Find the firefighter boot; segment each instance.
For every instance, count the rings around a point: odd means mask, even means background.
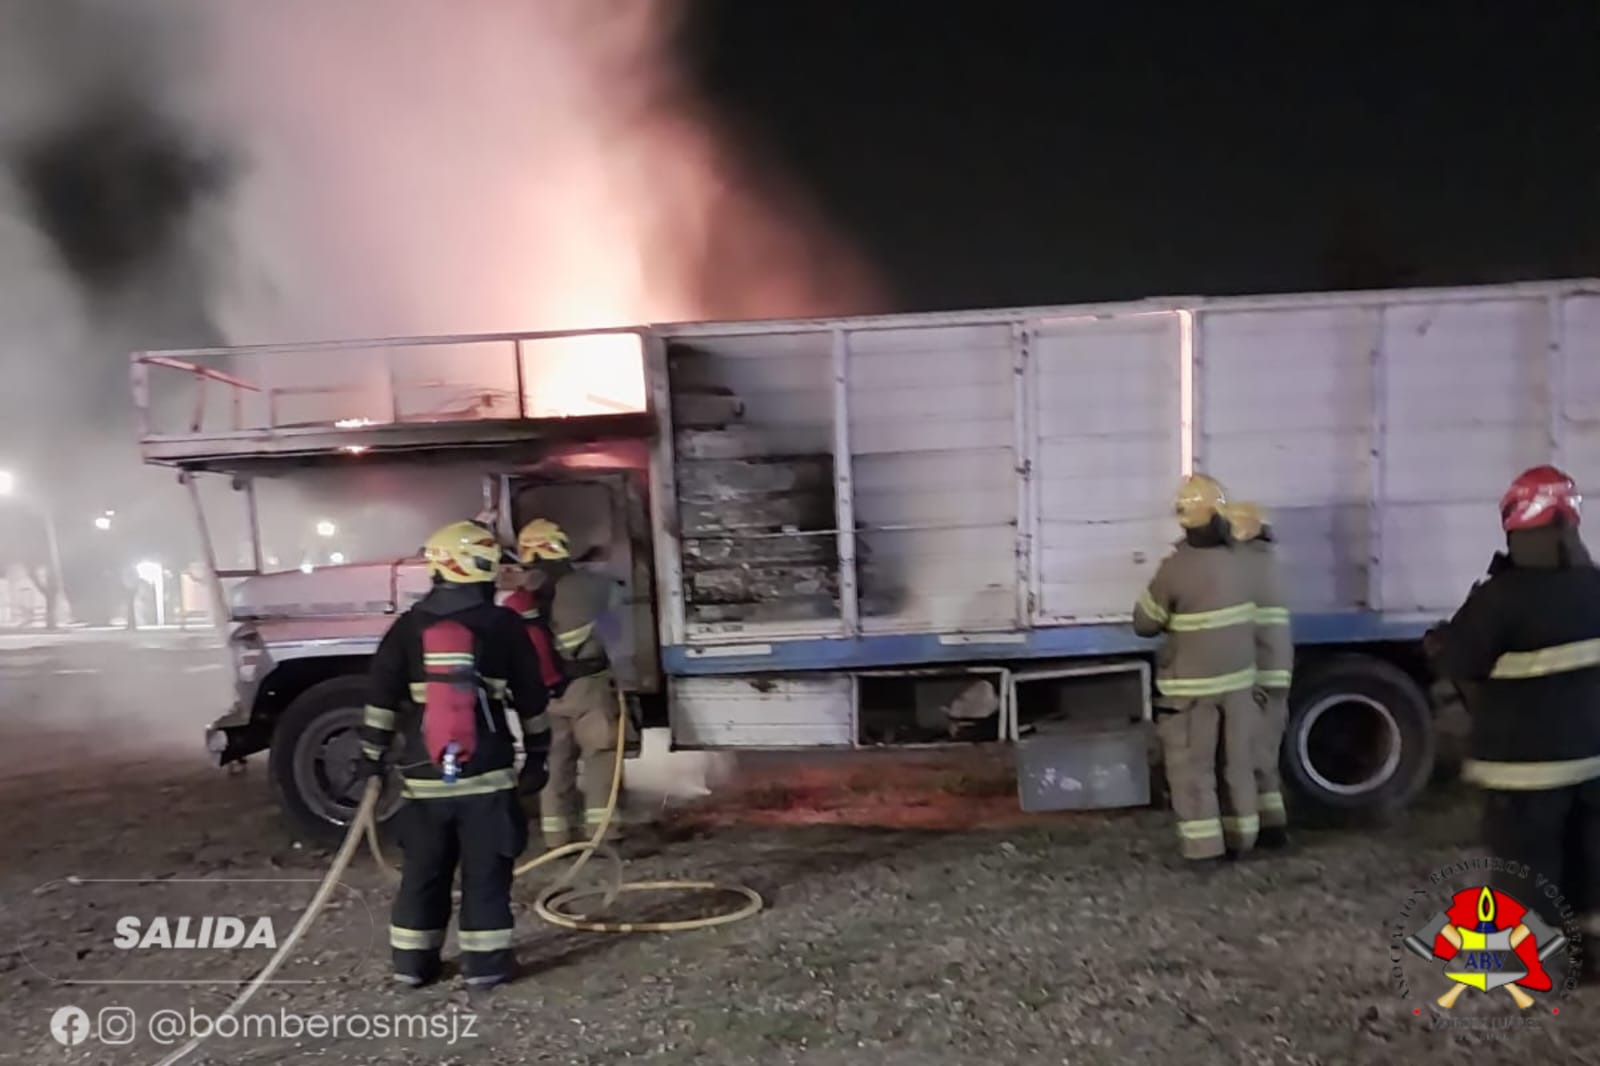
[[[1262,826],[1257,841],[1257,849],[1281,851],[1286,850],[1291,846],[1287,826]]]

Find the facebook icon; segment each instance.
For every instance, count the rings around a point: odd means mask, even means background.
[[[75,1006],[65,1006],[57,1009],[53,1012],[50,1023],[50,1030],[54,1039],[63,1046],[75,1046],[82,1043],[88,1038],[90,1030],[90,1019],[85,1011]]]

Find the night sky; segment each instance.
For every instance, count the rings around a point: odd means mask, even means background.
[[[893,3],[883,0],[699,0],[684,41],[701,80],[742,128],[800,178],[882,269],[904,309],[998,306],[1147,296],[1487,282],[1600,273],[1600,6],[1592,3],[1172,4],[1033,2]]]

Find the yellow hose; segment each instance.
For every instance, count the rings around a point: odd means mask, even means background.
[[[589,840],[556,848],[516,868],[513,876],[521,876],[553,860],[575,854],[580,854],[578,861],[536,898],[535,913],[545,922],[568,929],[595,932],[625,933],[686,931],[724,925],[753,916],[763,908],[764,902],[758,893],[743,885],[726,885],[709,881],[620,881],[620,874],[612,890],[578,889],[569,887],[578,872],[599,849],[612,822],[620,799],[626,744],[627,707],[624,695],[619,690],[617,743],[609,798],[602,820]],[[684,920],[631,923],[595,921],[566,909],[576,900],[603,894],[606,905],[620,893],[644,893],[649,892],[715,892],[742,895],[746,900],[740,907],[722,914]]]
[[[217,1028],[222,1018],[234,1016],[277,971],[323,908],[332,891],[350,862],[361,836],[361,826],[372,821],[382,783],[380,778],[374,777],[368,780],[354,819],[332,864],[309,904],[284,942],[261,971],[211,1026],[160,1060],[157,1066],[172,1066],[199,1047]]]
[[[760,895],[746,886],[704,881],[659,881],[625,882],[620,877],[621,859],[604,842],[620,800],[626,744],[627,708],[625,697],[619,690],[617,740],[610,793],[604,815],[590,839],[557,847],[515,868],[513,876],[519,877],[556,860],[578,855],[577,861],[536,899],[535,912],[544,922],[568,929],[593,932],[626,933],[686,931],[724,925],[753,916],[765,906]],[[622,893],[645,893],[649,892],[710,892],[735,894],[745,897],[741,906],[725,913],[683,920],[650,922],[609,922],[592,920],[569,909],[573,901],[601,896],[605,906]],[[618,867],[616,875],[609,889],[578,889],[570,887],[575,877],[596,853],[606,853]],[[392,876],[397,872],[385,860],[377,838],[375,810],[368,810],[363,829],[375,861]]]
[[[619,692],[618,738],[610,795],[603,819],[589,840],[558,847],[514,869],[514,876],[521,876],[554,860],[577,854],[578,861],[538,896],[534,912],[547,923],[573,930],[617,933],[674,932],[721,926],[753,916],[765,906],[760,894],[745,886],[703,881],[661,881],[625,882],[620,879],[621,861],[609,847],[604,848],[617,863],[619,872],[612,889],[576,889],[567,887],[592,856],[601,849],[619,803],[626,744],[627,709],[625,697]],[[285,941],[263,969],[220,1016],[234,1016],[277,971],[320,912],[352,858],[356,846],[364,835],[379,868],[395,874],[384,858],[377,838],[375,813],[383,779],[374,776],[367,781],[360,803],[332,864],[312,900]],[[743,895],[745,903],[726,913],[684,920],[634,923],[593,921],[563,909],[576,900],[601,895],[607,904],[619,894],[668,891],[722,892]],[[213,1025],[162,1059],[156,1066],[173,1066],[201,1045],[217,1027]]]

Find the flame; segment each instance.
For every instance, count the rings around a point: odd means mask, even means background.
[[[1494,924],[1497,908],[1494,893],[1485,885],[1480,894],[1477,906],[1477,915],[1480,923]]]
[[[536,418],[638,412],[646,410],[643,352],[639,337],[633,334],[597,334],[526,342],[523,348],[524,400],[527,416]]]

